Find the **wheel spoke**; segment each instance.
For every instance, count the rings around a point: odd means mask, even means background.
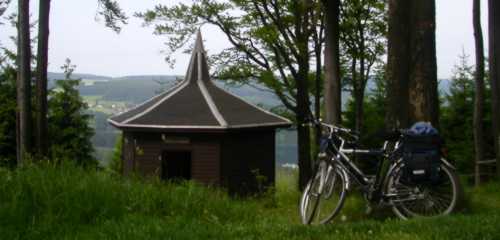
[[[322,224],[326,223],[330,220],[337,214],[341,207],[345,197],[345,180],[339,173],[339,169],[333,169],[330,171],[322,171],[318,170],[319,174],[324,173],[329,175],[325,176],[316,176],[309,184],[309,192],[305,191],[303,194],[300,213],[303,215],[302,218],[304,223],[318,224]],[[322,189],[319,189],[320,184]]]
[[[456,201],[456,182],[455,184],[453,174],[449,168],[442,166],[442,175],[439,184],[430,186],[428,185],[416,185],[416,188],[409,188],[399,182],[399,177],[401,174],[403,165],[401,165],[395,169],[388,182],[387,189],[395,189],[394,193],[401,197],[395,197],[395,199],[404,199],[406,195],[415,196],[415,194],[424,196],[420,199],[404,201],[397,203],[393,203],[393,209],[398,216],[405,218],[419,216],[426,216],[428,217],[447,214],[452,210]]]

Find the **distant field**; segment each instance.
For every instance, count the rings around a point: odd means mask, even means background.
[[[101,112],[107,114],[112,115],[121,112],[125,111],[130,108],[133,104],[123,101],[111,101],[105,100],[104,101],[103,96],[95,95],[83,95],[82,97],[85,102],[88,106],[91,111]]]
[[[95,103],[97,101],[102,99],[102,96],[98,95],[83,95],[82,98],[88,103]]]
[[[455,240],[484,239],[500,239],[500,198],[500,183],[492,183],[477,189],[467,189],[468,201],[464,210],[460,213],[451,216],[429,219],[418,219],[403,221],[396,219],[386,210],[378,210],[374,215],[364,215],[364,204],[356,193],[351,194],[340,216],[331,224],[323,226],[302,226],[298,220],[297,205],[299,194],[295,187],[296,172],[280,170],[277,174],[276,192],[263,197],[247,198],[232,198],[220,189],[203,187],[191,182],[176,184],[164,183],[158,180],[125,179],[106,171],[84,170],[70,166],[60,167],[47,166],[43,167],[30,166],[14,171],[0,170],[0,235],[2,239],[271,239],[377,239],[390,240],[413,239],[451,239]]]

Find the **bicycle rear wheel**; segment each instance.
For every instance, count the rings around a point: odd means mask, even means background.
[[[320,166],[317,173],[309,182],[304,191],[301,199],[300,208],[301,216],[303,224],[325,224],[332,220],[338,213],[342,207],[346,196],[346,181],[345,176],[340,169],[330,166]]]
[[[407,184],[403,184],[400,180],[404,163],[400,163],[390,175],[387,184],[387,193],[396,195],[392,201],[393,206],[392,208],[394,213],[400,218],[405,219],[416,217],[429,217],[447,215],[453,212],[457,206],[461,193],[461,186],[455,171],[444,164],[441,165],[441,178],[438,184],[433,185],[425,184],[420,184],[409,186]]]

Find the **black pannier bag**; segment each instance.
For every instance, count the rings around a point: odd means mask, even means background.
[[[438,134],[426,135],[417,135],[409,133],[405,133],[403,140],[403,158],[404,164],[403,173],[401,179],[404,184],[437,184],[441,177],[441,148],[442,142],[441,138]]]

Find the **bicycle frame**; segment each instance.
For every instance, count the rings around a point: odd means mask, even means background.
[[[329,136],[323,139],[320,150],[320,154],[328,155],[327,152],[331,152],[331,163],[339,165],[349,177],[346,179],[348,188],[349,189],[351,184],[350,179],[354,179],[362,188],[364,192],[372,191],[380,193],[386,175],[386,171],[383,171],[384,163],[394,158],[393,155],[394,151],[388,153],[387,149],[390,142],[389,141],[385,141],[381,149],[366,149],[346,148],[347,140],[340,136],[339,131],[335,131],[335,127],[324,124],[323,125],[330,128]],[[349,157],[348,154],[359,155],[367,155],[381,157],[382,159],[378,164],[375,177],[372,182],[356,165]],[[396,151],[399,147],[399,141],[396,141],[394,147]],[[336,139],[339,143],[335,144]]]

